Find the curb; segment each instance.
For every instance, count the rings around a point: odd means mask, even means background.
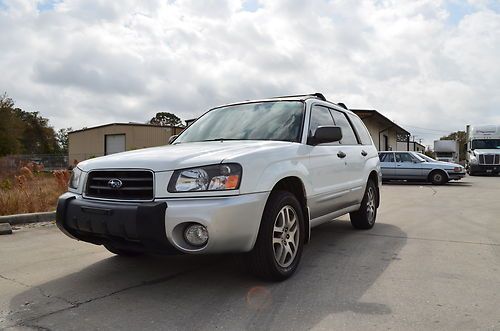
[[[56,212],[55,211],[51,212],[45,212],[35,213],[19,214],[3,216],[0,216],[0,223],[10,223],[10,225],[16,225],[30,223],[54,221],[56,217]]]
[[[0,235],[7,235],[12,234],[12,229],[9,223],[0,223]]]

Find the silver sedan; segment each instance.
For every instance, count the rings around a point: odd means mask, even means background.
[[[440,185],[452,180],[459,180],[466,176],[465,168],[458,164],[438,161],[420,153],[411,152],[379,152],[383,180],[403,180],[428,181],[434,184]]]

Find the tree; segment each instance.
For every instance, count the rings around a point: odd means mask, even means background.
[[[23,122],[16,116],[14,109],[14,101],[4,93],[0,98],[0,156],[19,153],[22,149],[22,145],[19,139],[23,132],[24,126]]]
[[[465,159],[466,151],[466,147],[465,145],[467,141],[467,136],[465,131],[457,131],[455,132],[449,134],[449,135],[441,137],[440,140],[454,140],[458,142],[459,146],[459,160],[463,160]]]
[[[72,131],[71,127],[67,128],[63,128],[59,129],[56,133],[56,139],[61,153],[63,154],[67,154],[68,152],[68,145],[69,141],[68,137],[68,133]]]
[[[14,101],[5,94],[0,97],[0,156],[12,154],[49,154],[57,152],[59,149],[55,135],[54,129],[48,125],[49,120],[41,116],[36,112],[27,112],[19,108],[14,108]]]
[[[151,124],[161,126],[182,126],[182,124],[181,119],[174,114],[173,113],[165,112],[159,112],[148,122]]]

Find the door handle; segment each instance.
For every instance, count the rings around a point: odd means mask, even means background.
[[[337,153],[337,156],[340,158],[345,158],[346,156],[346,154],[344,152],[340,151]]]
[[[367,156],[368,154],[366,151],[362,150],[361,155],[363,156]]]

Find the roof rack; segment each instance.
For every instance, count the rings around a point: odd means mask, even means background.
[[[312,94],[308,94],[292,95],[282,96],[272,97],[273,99],[276,98],[282,98],[301,97],[315,97],[323,101],[328,101],[322,93],[310,93]],[[347,110],[348,110],[347,106],[343,103],[337,103],[337,105]]]
[[[337,105],[347,110],[348,110],[347,106],[343,103],[337,103]]]
[[[273,99],[276,98],[283,98],[300,97],[315,97],[321,100],[326,101],[327,101],[325,97],[322,93],[313,93],[309,94],[291,95],[282,96],[272,97]]]

